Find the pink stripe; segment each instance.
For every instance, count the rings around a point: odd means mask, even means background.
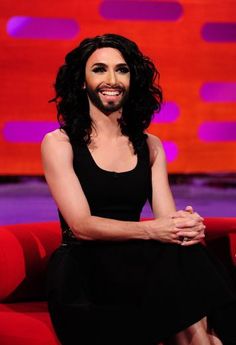
[[[164,150],[166,154],[167,160],[168,162],[172,162],[177,159],[178,155],[178,147],[176,143],[169,141],[164,141],[163,144]]]
[[[100,13],[104,18],[108,19],[131,20],[148,20],[171,21],[175,21],[179,19],[183,14],[183,7],[179,2],[175,1],[132,1],[126,0],[122,1],[118,0],[106,0],[101,2],[100,9]]]
[[[57,122],[35,121],[16,121],[12,122],[6,122],[3,128],[3,135],[6,141],[16,143],[38,143],[42,140],[44,135],[49,132],[58,128],[58,126]]]
[[[176,121],[180,114],[180,110],[177,104],[173,102],[167,102],[165,103],[164,103],[161,109],[160,113],[155,113],[152,121],[153,123],[172,122]]]
[[[200,139],[206,141],[218,142],[236,141],[236,122],[232,122],[228,121],[230,122],[205,122],[201,124],[199,128],[198,135]]]
[[[202,86],[200,90],[200,94],[201,98],[205,101],[220,102],[235,102],[236,100],[236,82],[207,82],[202,85]]]
[[[79,32],[79,28],[77,23],[74,19],[56,18],[27,17],[25,16],[16,16],[9,19],[7,23],[7,32],[11,37],[18,38],[32,38],[41,39],[39,38],[48,39],[70,39],[75,37]]]
[[[220,22],[217,22],[213,23],[205,23],[202,28],[202,32],[201,33],[204,40],[210,42],[236,42],[236,23],[231,22],[233,23],[226,22],[224,23]]]

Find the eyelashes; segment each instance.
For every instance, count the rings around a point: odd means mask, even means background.
[[[97,73],[103,73],[107,71],[105,67],[99,66],[95,67],[92,70],[92,72]],[[129,73],[129,68],[125,66],[123,67],[118,67],[116,70],[116,72],[118,72],[122,74],[126,74]]]
[[[96,67],[92,69],[92,72],[96,73],[100,73],[105,72],[105,68],[103,67]]]
[[[117,70],[119,71],[124,74],[130,73],[129,72],[129,68],[127,67],[121,67]]]

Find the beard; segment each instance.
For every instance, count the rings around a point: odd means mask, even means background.
[[[103,100],[100,98],[99,93],[99,88],[93,89],[88,86],[86,88],[88,97],[93,105],[106,115],[109,115],[114,112],[119,110],[124,106],[127,101],[128,97],[128,92],[129,91],[124,88],[122,88],[122,96],[120,100],[118,101],[111,100],[104,104]]]

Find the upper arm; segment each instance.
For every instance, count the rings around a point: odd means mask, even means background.
[[[52,195],[59,209],[70,228],[73,229],[75,224],[77,224],[79,217],[82,217],[90,215],[90,211],[88,203],[78,179],[73,168],[73,151],[67,135],[59,130],[46,134],[42,142],[41,146],[42,162],[46,180]]]
[[[148,134],[148,138],[147,140],[149,148],[151,165],[152,165],[152,206],[153,212],[155,217],[159,217],[167,215],[174,211],[175,211],[175,205],[173,197],[170,188],[167,171],[167,168],[165,152],[162,144],[159,138],[151,134]]]

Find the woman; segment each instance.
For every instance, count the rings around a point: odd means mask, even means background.
[[[154,111],[160,110],[162,92],[159,86],[154,84],[158,72],[149,58],[143,56],[135,43],[119,35],[106,34],[84,40],[66,56],[65,63],[59,70],[55,85],[56,95],[54,100],[57,106],[60,129],[46,135],[42,143],[42,156],[46,179],[58,208],[63,234],[63,242],[52,257],[49,268],[48,291],[49,311],[57,334],[62,344],[97,345],[153,345],[163,340],[172,344],[222,344],[221,340],[228,345],[236,342],[232,316],[235,309],[235,295],[221,266],[210,256],[201,242],[204,236],[204,221],[189,205],[185,210],[176,211],[167,176],[165,156],[161,141],[156,137],[145,132],[149,125]],[[147,199],[151,202],[155,219],[139,222],[140,213]]]

